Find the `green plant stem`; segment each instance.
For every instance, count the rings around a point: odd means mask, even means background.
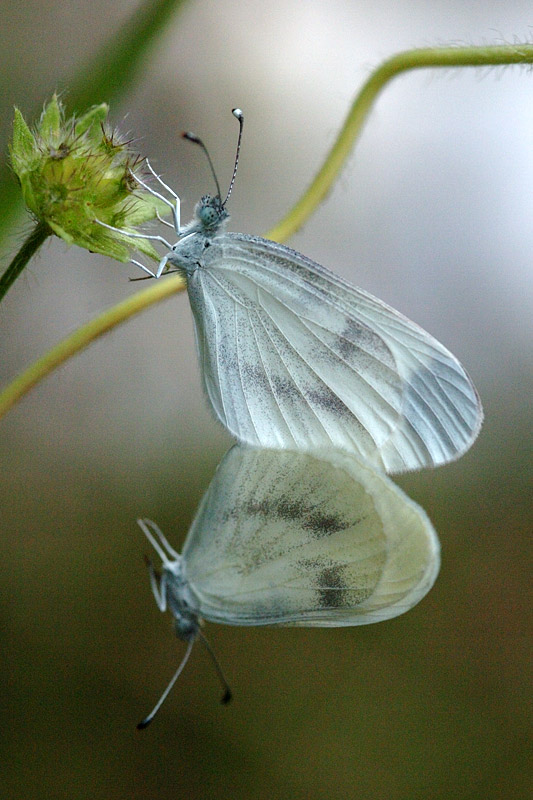
[[[109,102],[123,95],[133,83],[139,72],[148,53],[172,16],[186,4],[187,0],[146,0],[119,30],[115,36],[101,48],[90,64],[80,70],[73,82],[69,83],[68,90],[63,99],[67,109],[73,112],[86,110],[90,105],[104,101]]]
[[[8,290],[21,273],[29,261],[43,243],[53,232],[46,223],[41,221],[37,223],[30,235],[29,235],[16,255],[6,270],[0,278],[0,302]]]
[[[407,51],[393,56],[374,71],[358,93],[337,139],[316,177],[301,199],[281,222],[267,234],[272,240],[283,241],[301,227],[328,192],[346,160],[380,91],[388,81],[407,70],[425,68],[494,66],[533,63],[533,45],[526,44],[486,47],[468,47],[430,48]],[[186,283],[178,277],[166,279],[124,301],[81,328],[46,354],[15,379],[0,395],[0,417],[39,381],[58,366],[111,328],[142,310],[172,294],[183,291]]]
[[[357,95],[346,118],[343,126],[323,165],[302,197],[288,213],[266,236],[270,239],[281,242],[293,235],[307,220],[326,196],[337,178],[362,131],[363,126],[380,92],[389,81],[406,71],[424,68],[478,67],[533,63],[533,44],[515,44],[510,45],[475,47],[453,47],[414,49],[397,54],[386,61],[371,74]]]
[[[0,418],[4,415],[15,403],[43,378],[94,340],[134,315],[169,296],[184,290],[186,281],[178,275],[154,283],[147,289],[134,295],[111,308],[78,329],[35,362],[15,379],[0,395]]]

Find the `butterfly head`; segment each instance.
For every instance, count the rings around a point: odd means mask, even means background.
[[[194,212],[194,219],[185,230],[185,234],[196,233],[202,233],[207,236],[211,236],[217,233],[228,219],[229,215],[225,208],[231,194],[236,175],[239,158],[243,127],[243,113],[241,109],[236,108],[231,111],[239,123],[239,135],[233,173],[225,199],[222,202],[220,187],[211,159],[206,147],[201,139],[190,131],[182,134],[184,138],[200,146],[206,155],[215,183],[217,191],[216,195],[204,195],[196,206]]]
[[[155,569],[150,559],[145,559],[148,566],[151,586],[157,605],[161,611],[170,610],[175,618],[175,629],[179,638],[189,641],[194,639],[199,629],[199,620],[194,601],[184,573],[184,566],[183,557],[173,549],[157,524],[148,519],[139,519],[138,523],[147,538],[154,548],[161,559],[161,571]]]
[[[223,226],[229,217],[229,213],[226,210],[219,196],[204,195],[195,207],[194,216],[197,230],[207,234],[214,234]]]
[[[183,609],[181,609],[178,615],[175,616],[174,623],[176,634],[180,640],[189,641],[196,638],[200,625],[198,616],[192,612],[188,613]]]
[[[198,613],[190,589],[183,572],[183,560],[181,559],[163,565],[164,586],[160,586],[164,592],[167,605],[174,617],[175,630],[178,637],[183,640],[188,641],[195,638],[200,625]]]

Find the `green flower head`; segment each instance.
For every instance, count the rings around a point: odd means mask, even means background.
[[[25,203],[36,218],[46,223],[55,233],[66,241],[124,262],[128,261],[133,250],[138,250],[155,260],[161,259],[149,241],[142,239],[132,240],[125,235],[105,228],[95,220],[136,233],[136,226],[156,217],[158,213],[166,213],[165,206],[139,186],[131,172],[142,160],[129,150],[129,143],[110,131],[107,126],[108,106],[104,104],[92,107],[84,115],[67,119],[59,99],[54,95],[44,109],[39,122],[33,131],[28,127],[19,110],[15,109],[13,139],[10,147],[11,163],[20,183]]]

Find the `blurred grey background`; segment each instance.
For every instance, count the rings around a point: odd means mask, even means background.
[[[199,647],[155,723],[141,735],[134,724],[153,706],[184,650],[151,597],[142,555],[148,549],[134,520],[141,515],[157,520],[174,545],[179,547],[203,491],[231,440],[212,418],[202,395],[186,295],[176,296],[114,331],[48,378],[0,422],[2,543],[3,723],[0,752],[6,797],[87,798],[385,798],[390,800],[527,797],[527,627],[530,622],[526,570],[532,528],[530,414],[532,390],[533,76],[527,68],[425,71],[398,77],[383,93],[335,190],[290,244],[388,302],[434,334],[462,360],[482,395],[487,418],[479,440],[463,459],[442,469],[402,477],[398,482],[426,508],[440,535],[443,553],[442,573],[430,595],[406,616],[376,626],[339,630],[257,630],[209,626],[208,633],[234,688],[235,700],[227,709],[218,705],[218,684],[205,654]],[[378,1],[374,2],[191,0],[160,40],[136,88],[112,108],[111,118],[120,130],[138,138],[138,147],[181,195],[186,218],[200,195],[214,188],[202,153],[178,136],[184,128],[200,134],[209,147],[223,187],[231,176],[237,131],[230,109],[238,104],[247,115],[241,163],[232,199],[230,229],[264,234],[300,196],[324,158],[357,90],[373,68],[393,53],[416,46],[531,40],[531,2]],[[127,281],[135,269],[50,239],[9,293],[0,309],[3,384],[75,328],[139,288]],[[79,0],[71,3],[3,0],[1,30],[1,122],[5,153],[15,103],[28,115],[57,89],[68,92],[69,78],[130,15],[136,3]],[[22,218],[4,246],[2,270],[32,224]]]

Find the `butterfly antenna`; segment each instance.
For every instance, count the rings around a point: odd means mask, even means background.
[[[230,702],[232,698],[232,691],[223,673],[219,663],[209,642],[200,629],[197,632],[202,643],[211,657],[216,671],[224,691],[221,700],[222,705]]]
[[[244,117],[242,110],[238,108],[234,108],[231,113],[235,116],[239,123],[239,133],[236,154],[233,173],[232,177],[226,197],[222,205],[224,207],[228,200],[232,191],[236,176],[238,166],[243,130]]]
[[[172,689],[176,681],[180,675],[188,660],[194,643],[194,638],[191,638],[188,644],[186,652],[180,664],[160,698],[151,712],[137,724],[137,729],[141,730],[146,728],[151,722]]]
[[[211,158],[207,149],[205,145],[201,139],[193,133],[189,132],[183,132],[181,137],[196,144],[200,146],[207,158],[216,185],[217,191],[217,195],[219,198],[221,194],[220,190],[220,186],[218,180]]]

